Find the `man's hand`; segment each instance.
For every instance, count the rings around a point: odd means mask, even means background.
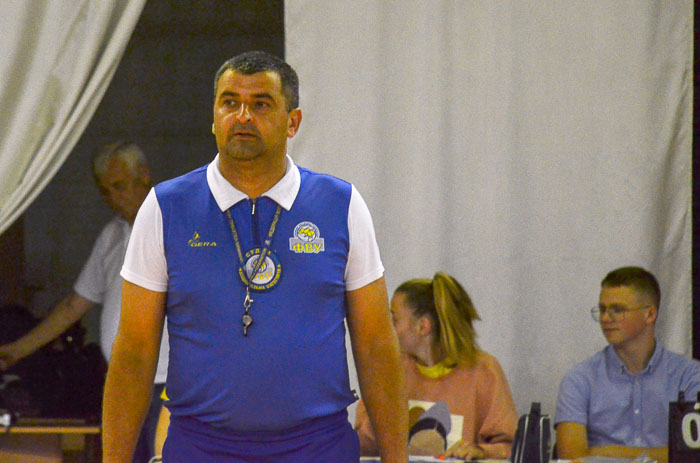
[[[61,300],[43,320],[30,331],[19,339],[13,342],[0,347],[0,371],[3,371],[57,338],[62,333],[76,322],[96,304],[75,292],[71,292],[68,296]]]
[[[122,291],[122,306],[118,332],[113,346],[104,390],[102,431],[103,463],[124,463],[131,462],[142,424],[147,413],[153,389],[153,380],[156,369],[164,324],[166,293],[152,291],[124,280]]]
[[[382,462],[407,462],[408,432],[408,411],[403,367],[400,358],[399,343],[391,322],[385,283],[383,277],[359,289],[346,292],[348,306],[347,319],[361,392],[375,435],[379,452]]]
[[[633,447],[613,445],[593,447],[589,447],[588,445],[585,425],[579,423],[567,422],[563,422],[556,425],[557,445],[557,453],[559,458],[575,460],[574,459],[584,458],[588,456],[598,456],[618,458],[634,458],[646,452],[650,458],[660,462],[668,462],[668,447]]]
[[[460,440],[448,449],[444,454],[438,457],[453,457],[469,461],[470,460],[484,459],[486,455],[484,450],[479,446],[473,443],[467,442],[463,440]]]

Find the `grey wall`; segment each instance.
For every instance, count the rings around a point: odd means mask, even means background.
[[[217,1],[158,0],[147,3],[111,85],[88,127],[61,170],[24,215],[26,282],[35,289],[30,304],[36,315],[45,313],[70,290],[101,228],[112,215],[101,199],[90,172],[90,157],[100,146],[118,139],[131,139],[143,148],[151,163],[152,175],[155,182],[176,176],[209,162],[217,152],[211,129],[214,74],[222,62],[240,52],[252,49],[261,49],[280,56],[284,55],[283,1],[279,0],[262,2],[253,0]],[[95,310],[85,318],[89,340],[98,340],[99,312]]]

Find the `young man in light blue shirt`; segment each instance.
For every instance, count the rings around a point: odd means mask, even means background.
[[[602,331],[609,345],[595,355],[576,365],[566,374],[560,385],[555,417],[558,457],[566,459],[580,458],[590,455],[624,458],[631,458],[646,452],[650,457],[659,461],[668,461],[668,418],[669,402],[677,400],[679,390],[684,392],[687,397],[695,397],[700,387],[700,363],[669,351],[657,343],[654,332],[660,301],[660,292],[657,280],[650,272],[638,267],[623,267],[609,273],[603,281],[598,306],[592,309],[592,316],[600,323]]]

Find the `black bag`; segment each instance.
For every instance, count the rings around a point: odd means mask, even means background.
[[[549,463],[551,454],[551,423],[549,415],[542,415],[540,403],[534,401],[531,406],[531,410],[529,414],[523,415],[519,418],[516,434],[513,442],[510,462],[515,463]]]
[[[698,394],[697,401],[685,401],[684,393],[680,390],[677,402],[670,402],[669,407],[669,423],[668,427],[669,437],[668,441],[669,459],[669,463],[700,463],[700,391]]]
[[[85,331],[80,322],[76,322],[57,339],[0,373],[0,398],[4,403],[0,408],[14,416],[39,417],[82,418],[92,422],[100,422],[102,395],[107,366],[99,347],[93,343],[84,345]],[[32,329],[40,321],[32,316],[27,308],[19,305],[0,306],[0,345],[14,341]],[[0,418],[7,418],[3,412]]]

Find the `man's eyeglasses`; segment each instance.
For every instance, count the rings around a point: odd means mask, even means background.
[[[594,306],[591,310],[591,314],[593,319],[597,322],[599,322],[602,316],[607,313],[610,318],[614,321],[618,321],[624,318],[625,313],[632,311],[649,308],[649,305],[635,308],[630,308],[623,306],[613,305],[609,307],[604,307]]]

